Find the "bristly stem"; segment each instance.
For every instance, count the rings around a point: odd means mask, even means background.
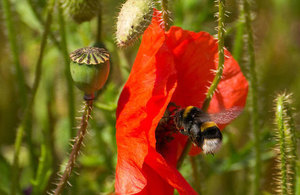
[[[19,52],[17,44],[17,39],[14,22],[13,22],[11,6],[10,0],[2,0],[3,9],[5,16],[5,20],[8,33],[8,37],[15,67],[16,71],[16,78],[18,85],[18,89],[20,93],[20,97],[17,99],[20,99],[22,107],[24,108],[27,103],[27,88],[23,71],[20,63],[19,56]]]
[[[59,183],[58,183],[56,188],[52,194],[57,195],[61,194],[67,182],[70,177],[80,151],[80,149],[83,144],[83,140],[86,134],[87,130],[88,121],[91,115],[92,110],[93,100],[86,100],[82,117],[80,126],[78,130],[76,138],[75,138],[73,147],[67,164],[63,174],[60,179]]]
[[[24,117],[19,126],[17,130],[17,133],[15,141],[15,151],[13,161],[12,172],[12,176],[11,195],[15,195],[17,190],[19,189],[19,179],[18,175],[19,171],[19,154],[24,132],[28,134],[27,136],[31,136],[31,125],[32,113],[35,97],[41,78],[42,68],[42,64],[43,58],[48,36],[50,30],[50,26],[52,21],[52,14],[55,1],[56,0],[51,0],[49,3],[47,17],[43,34],[41,44],[40,51],[36,67],[35,73],[34,84],[33,82],[32,92],[28,103],[25,109],[24,116]],[[34,150],[32,143],[29,143],[30,150]]]
[[[69,121],[70,125],[69,132],[70,137],[74,137],[76,134],[76,133],[73,129],[73,128],[75,125],[75,108],[74,91],[72,79],[69,68],[70,61],[68,52],[66,36],[65,27],[65,22],[63,14],[63,11],[60,4],[62,3],[60,1],[59,3],[58,10],[59,24],[61,40],[61,46],[65,64],[65,72],[67,87],[68,106],[69,116]]]
[[[238,21],[236,25],[236,30],[234,42],[233,50],[232,54],[235,60],[239,62],[239,64],[241,63],[242,59],[242,55],[244,46],[243,41],[244,43],[244,37],[243,37],[245,29],[245,24],[244,17],[245,19],[243,7],[244,6],[240,5],[239,8],[240,15]]]
[[[294,120],[294,115],[293,117],[294,110],[291,105],[290,99],[289,99],[291,95],[287,95],[283,97],[285,97],[285,100],[286,104],[285,104],[287,115],[287,128],[289,136],[288,137],[288,142],[290,149],[289,159],[290,161],[290,169],[292,169],[288,172],[290,180],[289,178],[290,185],[289,186],[290,194],[294,194],[293,195],[297,194],[296,192],[296,188],[297,178],[297,173],[299,170],[298,166],[297,165],[297,161],[298,157],[297,152],[297,139],[296,128]]]
[[[255,67],[256,67],[255,62],[255,54],[254,49],[253,34],[251,26],[251,18],[250,5],[248,1],[249,0],[243,0],[243,8],[245,16],[246,34],[246,42],[249,58],[249,67],[250,71],[249,78],[250,91],[251,91],[250,95],[251,107],[251,113],[252,117],[251,119],[252,127],[252,131],[254,135],[255,151],[255,165],[254,190],[254,194],[260,194],[260,189],[261,167],[261,160],[260,137],[259,127],[258,104],[258,100],[257,95],[258,97],[257,77]]]
[[[208,90],[206,97],[203,104],[202,109],[203,111],[207,111],[208,108],[211,100],[213,96],[222,77],[224,66],[224,60],[225,62],[224,55],[224,45],[225,25],[225,15],[224,17],[225,9],[225,0],[218,0],[218,6],[219,10],[218,17],[218,66],[216,73],[216,74],[212,83]],[[192,145],[192,143],[188,138],[188,140],[178,161],[177,166],[178,170],[180,168],[182,164]]]
[[[276,179],[279,183],[275,186],[279,186],[278,187],[275,192],[279,192],[282,194],[287,194],[296,195],[296,178],[297,166],[296,162],[297,158],[297,142],[296,138],[295,125],[293,117],[293,109],[291,105],[290,95],[284,93],[277,96],[276,102],[276,120],[277,128],[278,132],[275,134],[277,139],[277,145],[276,150],[279,151],[278,158],[278,169],[280,173]]]
[[[278,97],[276,108],[276,120],[279,136],[278,135],[279,141],[278,139],[280,154],[279,152],[280,158],[279,156],[280,165],[279,170],[280,168],[280,189],[282,194],[287,194],[288,187],[287,186],[287,164],[286,160],[287,155],[286,146],[286,135],[285,131],[283,115],[284,115],[283,107],[283,99],[282,97]]]
[[[218,17],[218,67],[216,73],[216,74],[212,83],[208,90],[207,95],[206,93],[206,98],[203,104],[202,108],[205,112],[208,109],[210,102],[213,96],[222,77],[224,66],[224,60],[225,62],[224,55],[224,44],[225,24],[225,19],[224,15],[225,11],[224,4],[225,4],[225,0],[218,0],[218,6],[219,10]]]
[[[166,31],[168,31],[170,27],[171,23],[170,18],[171,20],[170,11],[168,9],[168,0],[161,0],[161,1],[162,17],[165,30]]]

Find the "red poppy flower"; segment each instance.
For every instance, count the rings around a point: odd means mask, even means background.
[[[116,171],[116,182],[115,186],[117,194],[173,194],[174,188],[181,194],[197,194],[182,176],[176,168],[176,163],[188,138],[178,133],[173,135],[174,139],[166,143],[158,150],[155,134],[157,126],[170,102],[183,107],[191,105],[201,107],[208,87],[214,78],[213,70],[217,69],[218,59],[217,42],[212,36],[205,32],[196,33],[173,26],[167,33],[160,27],[159,18],[156,14],[151,24],[145,32],[135,61],[128,80],[125,85],[118,102],[116,132],[118,152],[118,159]],[[237,106],[244,107],[248,90],[248,84],[237,63],[226,49],[225,65],[222,79],[218,86],[218,90],[214,95],[208,110],[214,113]],[[199,153],[200,149],[193,149],[192,155]]]

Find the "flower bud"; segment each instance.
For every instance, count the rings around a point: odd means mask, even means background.
[[[81,48],[76,50],[70,54],[71,63],[70,64],[70,69],[72,78],[75,84],[80,90],[84,91],[85,95],[88,96],[93,97],[95,92],[103,87],[108,77],[109,73],[110,65],[109,54],[106,50],[102,48],[92,47]]]
[[[120,47],[125,47],[133,43],[145,30],[151,22],[153,11],[153,4],[152,0],[127,0],[123,5],[120,12],[118,16],[117,26],[116,39],[117,45]]]
[[[95,16],[98,14],[100,7],[100,1],[98,0],[66,0],[62,2],[62,8],[65,9],[69,16],[70,15],[72,17],[75,22],[80,23],[87,21],[89,21]]]

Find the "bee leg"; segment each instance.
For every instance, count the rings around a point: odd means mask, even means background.
[[[199,142],[201,135],[201,131],[198,125],[197,124],[193,124],[190,129],[189,134],[190,139],[191,137],[192,142],[198,146],[200,146],[199,143]]]

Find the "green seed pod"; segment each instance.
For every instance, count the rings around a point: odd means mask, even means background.
[[[109,54],[106,50],[102,48],[92,47],[88,47],[82,48],[76,50],[70,54],[71,63],[70,64],[70,69],[72,78],[75,84],[80,90],[84,91],[86,96],[93,98],[95,92],[103,87],[108,77],[109,73],[110,65]]]
[[[152,17],[153,13],[153,1],[151,0],[127,0],[123,5],[120,12],[118,16],[117,26],[116,39],[117,45],[120,47],[125,47],[133,43],[145,30],[149,25],[151,22]]]
[[[62,1],[62,7],[67,13],[67,14],[71,16],[75,22],[80,23],[87,21],[89,21],[95,16],[98,14],[100,7],[100,1],[98,0],[64,0],[66,1]]]

